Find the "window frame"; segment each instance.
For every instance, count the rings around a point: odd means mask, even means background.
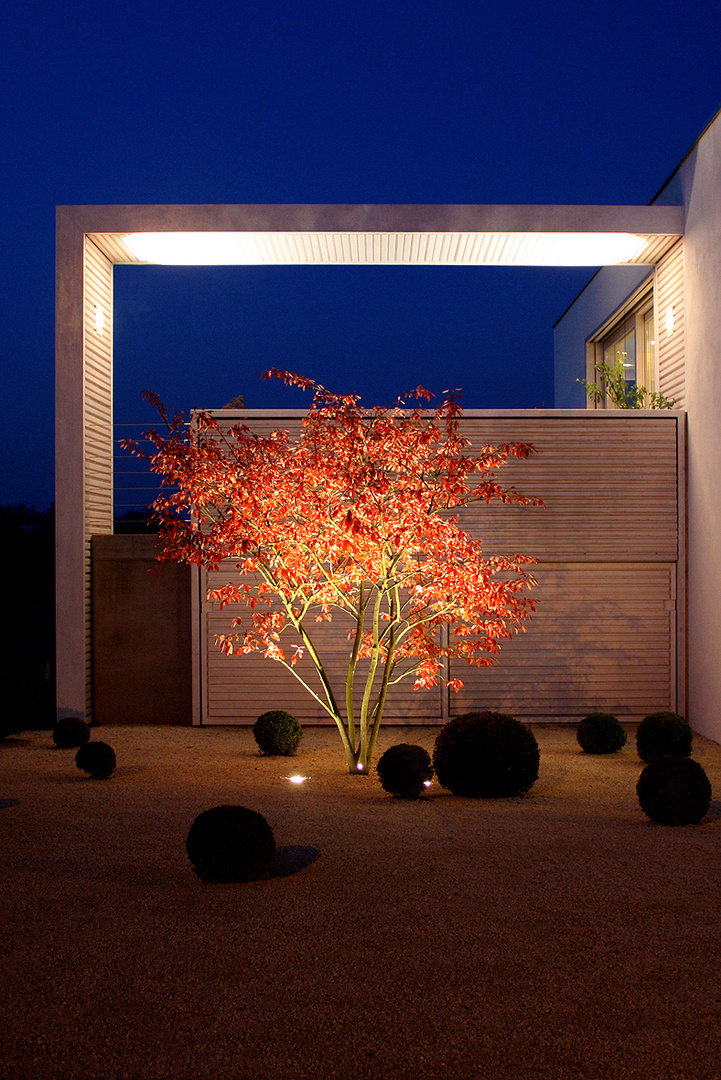
[[[656,307],[655,271],[639,286],[620,308],[616,310],[586,342],[586,382],[597,383],[596,365],[603,363],[606,349],[613,343],[614,336],[620,336],[626,326],[633,327],[635,334],[635,385],[644,385],[649,392],[657,391],[659,382],[658,359],[658,319]],[[653,355],[649,365],[646,347],[646,323],[649,312],[653,320]],[[587,408],[602,409],[617,407],[605,397],[598,402],[587,396]],[[639,356],[643,365],[643,381],[639,381]]]

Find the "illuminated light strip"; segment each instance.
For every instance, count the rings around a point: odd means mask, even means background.
[[[337,263],[378,264],[508,265],[523,266],[599,266],[626,263],[638,257],[649,242],[641,236],[628,233],[406,233],[402,234],[368,233],[340,234],[336,233],[156,232],[130,234],[124,237],[124,245],[141,262],[171,265],[244,265]]]
[[[531,250],[520,250],[513,261],[514,265],[607,265],[627,262],[637,257],[647,245],[647,241],[642,237],[633,234],[621,233],[608,234],[592,233],[570,233],[552,234],[524,234],[532,239]]]
[[[171,232],[167,233],[135,233],[124,237],[124,244],[136,258],[143,262],[171,265],[247,265],[262,264],[266,262],[255,234],[232,232]]]

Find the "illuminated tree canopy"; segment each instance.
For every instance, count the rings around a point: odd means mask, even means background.
[[[290,671],[336,723],[350,772],[368,770],[390,687],[409,677],[417,689],[437,686],[449,657],[480,665],[494,664],[501,642],[524,628],[536,605],[526,592],[535,583],[526,566],[536,560],[526,555],[483,557],[481,543],[460,528],[454,511],[479,501],[512,504],[541,503],[497,482],[496,473],[509,458],[525,458],[536,451],[524,442],[472,447],[459,428],[462,411],[457,396],[449,392],[438,407],[406,406],[406,399],[430,401],[431,394],[419,387],[394,407],[363,408],[357,396],[335,394],[306,378],[276,369],[265,374],[314,394],[298,438],[282,430],[260,435],[241,422],[224,431],[209,413],[198,412],[189,426],[179,414],[170,419],[154,394],[146,395],[159,410],[168,429],[149,433],[155,447],[150,464],[174,490],[153,503],[160,521],[161,559],[200,564],[213,571],[234,562],[227,584],[209,594],[210,599],[243,609],[217,644],[230,658],[258,652]],[[351,623],[344,685],[334,685],[316,639],[317,624],[341,614]],[[297,661],[304,655],[312,659],[314,678],[300,672]],[[464,684],[456,678],[446,681],[455,691]]]

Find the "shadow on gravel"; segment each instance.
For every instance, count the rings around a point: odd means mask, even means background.
[[[311,846],[295,845],[277,847],[274,860],[265,877],[269,879],[291,876],[313,864],[321,855],[320,850]]]

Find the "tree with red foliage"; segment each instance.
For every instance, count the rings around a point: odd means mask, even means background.
[[[501,641],[524,629],[535,604],[524,592],[535,582],[525,567],[536,560],[523,555],[482,557],[481,544],[461,529],[453,511],[475,502],[540,503],[496,482],[495,471],[511,457],[525,458],[536,451],[528,444],[484,445],[469,453],[470,442],[460,431],[461,406],[451,392],[434,411],[424,407],[362,408],[356,395],[336,395],[308,379],[276,369],[265,374],[314,393],[299,439],[283,430],[260,435],[241,422],[224,432],[210,414],[199,411],[188,428],[179,415],[169,420],[155,395],[147,395],[168,425],[168,435],[148,432],[156,448],[150,466],[177,490],[156,500],[153,510],[160,519],[161,559],[194,563],[215,570],[230,559],[237,565],[235,579],[208,595],[223,607],[233,602],[248,609],[217,642],[228,657],[260,651],[292,674],[337,724],[350,772],[368,771],[390,687],[410,677],[416,688],[436,687],[449,657],[481,666],[493,664]],[[314,636],[314,622],[331,621],[336,612],[350,618],[348,662],[343,688],[334,687]],[[298,661],[306,653],[313,663],[313,679],[298,669]],[[427,400],[432,396],[420,387],[410,397]],[[463,684],[454,678],[446,683],[457,691]]]

